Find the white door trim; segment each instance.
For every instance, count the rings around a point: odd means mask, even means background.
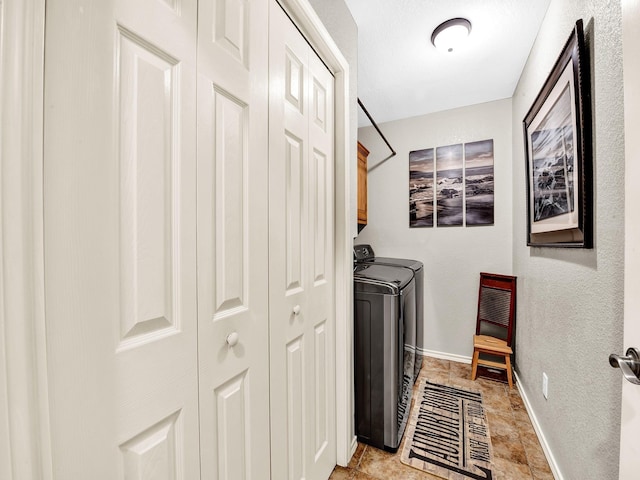
[[[5,366],[0,372],[0,478],[47,480],[53,479],[51,460],[44,311],[43,209],[42,171],[44,34],[45,0],[8,0],[0,4],[0,46],[0,111],[2,116],[0,134],[0,215],[0,273],[2,277],[0,295],[0,364]]]
[[[11,479],[26,478],[49,480],[53,478],[50,440],[44,306],[42,151],[45,0],[9,0],[0,3],[1,40],[0,63],[0,109],[2,117],[0,135],[0,178],[2,194],[0,201],[0,273],[2,277],[0,296],[0,359],[6,368],[0,372],[0,426],[8,425],[6,429],[0,428],[0,461],[2,477]],[[352,299],[353,295],[350,214],[350,164],[356,161],[355,148],[349,141],[349,65],[307,0],[279,0],[284,8],[335,76],[335,160],[335,273],[337,462],[346,466],[354,450],[352,374]]]
[[[335,282],[336,388],[336,435],[337,463],[343,466],[347,465],[356,447],[356,441],[353,428],[353,404],[352,345],[353,315],[352,300],[353,296],[352,241],[350,223],[350,165],[356,163],[356,146],[349,143],[349,65],[317,15],[307,0],[278,0],[289,16],[333,74],[335,79],[335,224],[334,228],[335,242],[335,263],[334,268]]]

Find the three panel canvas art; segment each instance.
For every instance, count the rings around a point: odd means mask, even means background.
[[[493,139],[418,150],[409,152],[409,195],[410,227],[459,226],[494,225],[494,168]]]

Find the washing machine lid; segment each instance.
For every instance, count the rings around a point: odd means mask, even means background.
[[[371,291],[372,289],[377,290],[381,293],[396,293],[407,286],[413,280],[414,276],[413,271],[407,268],[388,265],[380,265],[368,263],[364,264],[357,264],[354,269],[354,281],[357,290],[364,285],[358,284],[367,284],[366,290]]]
[[[417,271],[423,268],[423,263],[417,260],[399,258],[383,257],[376,257],[372,259],[366,260],[367,263],[372,263],[382,265],[386,265],[401,266],[409,268],[413,270],[413,271]]]

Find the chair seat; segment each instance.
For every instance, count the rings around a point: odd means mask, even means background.
[[[474,349],[478,349],[488,353],[494,352],[502,354],[513,354],[512,348],[508,346],[506,341],[494,337],[483,335],[474,335]]]
[[[477,366],[481,365],[489,367],[506,369],[509,388],[513,388],[512,377],[512,371],[510,357],[512,353],[512,348],[508,346],[505,340],[499,339],[494,337],[483,335],[474,335],[474,351],[472,361],[472,374],[471,379],[475,381],[477,374]],[[484,360],[479,358],[479,353],[485,353],[504,357],[504,363],[501,363],[489,360]]]
[[[513,388],[511,358],[513,351],[514,329],[516,309],[516,276],[481,272],[478,296],[478,307],[475,333],[473,340],[472,372],[471,379],[476,380],[478,365],[491,368],[505,369],[506,371],[509,388]]]

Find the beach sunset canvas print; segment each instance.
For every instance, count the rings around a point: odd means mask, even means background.
[[[409,193],[410,227],[432,227],[434,216],[434,196],[433,192],[434,182],[434,148],[430,148],[409,152]]]
[[[481,226],[494,224],[494,139],[478,141],[418,150],[409,152],[409,227]]]
[[[494,163],[493,140],[485,140],[465,144],[465,178],[466,208],[466,225],[492,225],[494,221]]]
[[[462,144],[458,144],[436,148],[436,196],[437,212],[436,217],[438,226],[456,226],[463,225],[463,148]]]

